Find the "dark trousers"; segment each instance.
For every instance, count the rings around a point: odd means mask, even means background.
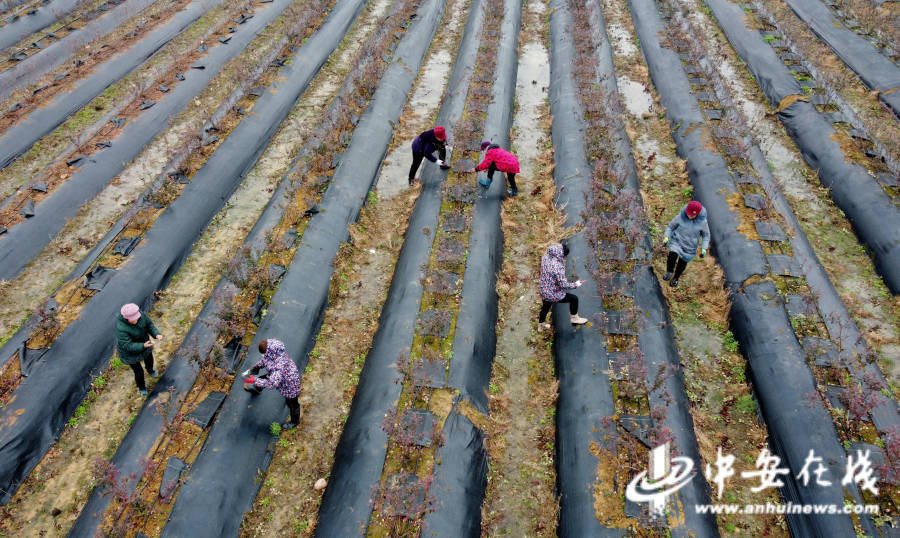
[[[425,157],[424,153],[413,151],[413,158],[408,177],[410,184],[414,180],[419,167],[422,161]],[[446,149],[442,146],[438,151],[440,160],[446,160]]]
[[[674,251],[669,251],[667,259],[667,266],[666,270],[668,274],[674,271],[673,279],[678,279],[682,274],[685,269],[688,262],[684,260]]]
[[[557,302],[562,303],[569,303],[569,307],[570,315],[576,315],[578,311],[578,297],[570,293],[566,293],[564,298]],[[542,304],[539,316],[539,322],[541,323],[545,322],[547,314],[548,314],[553,304],[557,304],[556,303],[544,300],[542,300]]]
[[[133,364],[129,364],[134,373],[135,381],[139,390],[146,390],[145,379],[141,363],[139,362]],[[143,365],[146,369],[148,373],[153,371],[153,357],[152,352],[143,360]]]
[[[515,182],[515,173],[509,172],[506,173],[507,183],[508,189],[518,190]],[[487,170],[487,176],[489,181],[493,181],[493,174],[497,169],[496,164],[492,162],[489,166]]]
[[[300,404],[298,398],[300,398],[296,396],[292,398],[285,398],[285,400],[290,412],[290,422],[295,425],[299,425]]]

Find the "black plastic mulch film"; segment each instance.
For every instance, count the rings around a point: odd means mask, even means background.
[[[503,258],[500,205],[507,188],[501,176],[474,204],[460,301],[449,364],[449,387],[460,391],[454,403],[468,401],[478,413],[488,414],[488,388],[496,347],[496,328],[498,316],[498,296],[496,290],[496,275]],[[424,534],[438,536],[479,536],[481,532],[481,509],[487,481],[488,455],[484,445],[485,433],[455,408],[446,420],[443,431],[445,443],[435,450],[434,481],[430,491],[435,501],[424,517]],[[509,148],[518,64],[518,37],[520,31],[523,3],[518,0],[505,0],[491,98],[485,118],[483,138],[505,148]],[[487,9],[499,9],[496,5],[485,3]]]
[[[197,95],[205,88],[227,62],[238,55],[254,38],[290,4],[290,0],[278,0],[271,4],[263,4],[257,9],[258,13],[234,34],[229,44],[214,46],[202,60],[208,68],[203,70],[191,70],[185,74],[185,80],[177,83],[156,105],[127,122],[112,147],[92,154],[77,164],[77,168],[71,176],[36,207],[36,215],[14,226],[0,238],[0,278],[12,279],[26,267],[29,261],[41,251],[77,213],[83,204],[91,200],[136,157],[169,123],[170,118],[175,116]],[[178,26],[185,27],[202,13],[194,13],[189,20],[180,21]],[[96,92],[98,88],[90,88],[91,92]],[[84,96],[89,100],[92,96]]]
[[[834,138],[836,131],[806,98],[800,85],[770,46],[763,42],[761,35],[745,26],[745,15],[739,6],[725,0],[705,0],[713,15],[737,53],[744,61],[772,105],[777,107],[786,99],[800,98],[776,114],[798,147],[804,159],[812,169],[817,170],[820,181],[828,188],[833,199],[850,221],[858,237],[869,247],[875,266],[891,293],[900,295],[900,208],[893,204],[885,191],[863,167],[849,162],[840,145]]]
[[[732,293],[731,328],[748,363],[753,388],[769,431],[771,445],[785,466],[793,470],[801,469],[810,448],[814,448],[833,476],[840,476],[847,459],[831,418],[820,402],[812,403],[803,396],[816,393],[816,383],[775,286],[769,279],[741,287]],[[665,29],[653,0],[631,0],[629,4],[642,50],[671,127],[672,135],[677,145],[679,156],[688,160],[689,177],[700,200],[708,210],[730,211],[725,200],[702,186],[728,180],[727,193],[737,192],[722,156],[691,141],[702,135],[707,139],[712,138],[676,52],[660,45],[659,40]],[[854,535],[853,521],[845,515],[789,515],[787,519],[792,534],[825,536]],[[785,485],[780,490],[785,499],[796,504],[845,504],[842,488],[802,487],[793,475],[783,477]],[[730,224],[713,217],[710,221],[714,249],[717,228]],[[862,515],[859,521],[868,532],[875,531],[871,519]],[[723,263],[727,281],[734,281],[729,264]],[[855,500],[860,498],[856,487],[846,487]],[[697,162],[719,162],[715,167],[699,167]],[[725,262],[720,251],[716,261]]]
[[[150,394],[126,436],[120,444],[112,461],[121,476],[141,476],[143,468],[141,462],[153,448],[159,437],[163,419],[152,403],[160,395],[173,391],[168,397],[177,400],[184,397],[194,385],[198,372],[195,366],[190,363],[189,356],[196,351],[202,355],[210,352],[218,335],[211,327],[216,318],[218,306],[216,297],[228,297],[228,293],[236,293],[240,290],[226,278],[222,278],[192,325],[181,346],[176,352]],[[289,171],[284,175],[263,212],[246,238],[242,248],[247,248],[251,252],[262,252],[266,247],[266,234],[277,226],[293,195],[291,188],[292,178],[303,171],[306,160],[321,142],[328,130],[334,126],[341,103],[336,98],[324,114],[326,122],[318,126],[315,133],[304,143],[304,147],[295,158]],[[95,536],[112,498],[104,488],[95,488],[70,532],[70,536]],[[298,237],[294,230],[289,230],[282,239],[286,248],[291,248]],[[255,314],[254,323],[259,324],[263,305],[260,297],[251,309]],[[346,96],[354,91],[354,87],[346,83],[340,92]],[[131,480],[127,486],[131,489],[137,486],[137,480]]]
[[[252,115],[247,115],[197,173],[178,198],[166,208],[110,282],[85,305],[78,318],[62,332],[29,377],[24,379],[0,414],[0,486],[3,490],[2,502],[6,503],[24,479],[50,447],[90,388],[92,380],[107,364],[114,346],[113,330],[116,314],[123,303],[134,302],[146,310],[152,304],[155,291],[164,288],[189,254],[193,244],[252,167],[294,104],[338,44],[361,8],[362,0],[347,0],[337,6],[320,28],[294,55],[290,64],[282,68],[279,79],[255,102]],[[14,351],[4,349],[4,360]]]
[[[48,45],[5,71],[0,72],[0,99],[5,99],[11,91],[32,83],[67,60],[81,47],[109,34],[153,4],[156,0],[129,0],[118,5],[103,16],[90,21],[83,27]],[[211,0],[201,0],[202,5]]]
[[[115,82],[139,66],[190,25],[222,1],[206,3],[193,3],[129,48],[101,65],[90,75],[77,83],[75,87],[69,91],[56,96],[52,101],[32,110],[22,119],[5,131],[0,138],[0,169],[8,166],[16,159],[27,151],[42,137],[64,122],[72,115]]]
[[[597,472],[598,458],[591,450],[596,447],[609,447],[616,433],[607,420],[616,414],[609,373],[613,370],[603,333],[599,327],[571,327],[565,305],[554,307],[554,349],[560,383],[557,413],[557,465],[560,506],[559,534],[567,536],[620,535],[624,530],[605,526],[596,518],[594,488],[599,480]],[[585,129],[579,95],[572,70],[575,52],[571,32],[573,18],[566,0],[554,0],[550,19],[552,140],[555,150],[554,178],[558,188],[557,205],[566,209],[567,225],[581,224],[586,206],[585,198],[593,180],[582,137]],[[662,365],[678,367],[680,363],[666,303],[651,268],[640,258],[632,276],[635,308],[647,316],[639,322],[638,346],[647,361],[649,376]],[[671,398],[665,424],[672,431],[678,453],[699,462],[699,454],[682,379],[679,374],[670,376],[665,387]],[[679,503],[673,503],[672,510],[683,509],[683,526],[671,530],[701,536],[717,536],[715,519],[710,516],[698,516],[690,507],[709,502],[708,485],[697,475],[689,486],[679,491]],[[589,316],[603,310],[602,297],[594,291],[601,287],[592,277],[590,259],[594,254],[581,233],[569,239],[570,254],[568,258],[579,277],[585,279],[584,293],[579,294],[581,314]],[[595,44],[598,81],[613,95],[617,92],[611,50],[599,4],[588,1]],[[640,210],[639,184],[629,140],[620,121],[615,133],[617,159],[623,163],[627,180],[621,191],[637,195],[635,202]],[[650,394],[650,405],[663,405],[658,394]],[[602,489],[615,490],[615,484],[598,484]],[[630,476],[616,478],[626,483]]]
[[[388,437],[381,427],[385,414],[396,405],[403,385],[394,382],[397,376],[396,364],[398,353],[411,347],[415,333],[424,287],[425,269],[431,256],[442,200],[444,173],[435,167],[427,166],[421,171],[422,187],[409,220],[406,236],[395,266],[392,282],[381,313],[376,334],[360,375],[353,401],[335,453],[334,462],[318,516],[316,531],[322,536],[351,536],[364,532],[372,510],[370,502],[382,473]],[[455,125],[462,114],[476,57],[484,14],[480,0],[473,0],[470,5],[465,26],[436,123],[440,125]]]
[[[866,86],[879,92],[878,98],[888,105],[895,115],[900,116],[900,69],[893,61],[876,49],[874,45],[842,24],[820,0],[785,0],[797,16],[807,24],[817,36],[825,42],[845,64],[857,74]]]
[[[14,45],[29,35],[49,26],[75,9],[80,2],[76,0],[57,0],[50,5],[38,6],[35,13],[27,12],[21,15],[13,21],[8,22],[0,28],[0,52]]]
[[[261,339],[278,338],[285,343],[300,372],[304,372],[326,308],[334,260],[341,243],[349,238],[348,225],[355,221],[378,172],[392,135],[392,125],[399,117],[443,12],[444,0],[428,0],[420,5],[415,18],[397,47],[391,64],[381,78],[379,87],[358,124],[319,206],[321,211],[311,217],[288,271],[274,296],[250,347],[251,353]],[[286,411],[283,397],[271,390],[254,397],[243,390],[243,380],[237,378],[201,452],[189,472],[162,535],[169,536],[206,536],[237,535],[243,513],[250,509],[261,484],[256,480],[258,472],[267,470],[274,449],[270,423],[283,419]]]

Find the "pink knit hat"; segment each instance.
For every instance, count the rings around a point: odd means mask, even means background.
[[[140,310],[138,305],[133,303],[129,303],[122,306],[120,310],[121,315],[128,321],[134,321],[140,318],[141,316]]]

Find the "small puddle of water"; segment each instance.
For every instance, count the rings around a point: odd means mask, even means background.
[[[629,32],[620,25],[616,23],[609,23],[607,28],[614,47],[617,54],[623,56],[631,56],[637,54],[638,50]]]
[[[516,95],[518,106],[514,121],[515,143],[515,153],[519,156],[522,178],[526,181],[533,176],[534,162],[540,154],[539,141],[544,132],[539,127],[540,107],[547,101],[547,89],[549,85],[549,59],[547,51],[541,43],[530,42],[522,46],[518,69]],[[544,5],[533,1],[529,6],[530,11],[540,12],[534,7]],[[516,183],[522,188],[522,181]]]
[[[652,97],[644,88],[642,84],[629,79],[620,75],[617,79],[617,83],[620,94],[623,98],[627,111],[636,117],[640,118],[649,113],[653,103]]]

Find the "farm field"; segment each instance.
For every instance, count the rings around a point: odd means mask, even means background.
[[[900,533],[900,2],[874,0],[12,0],[0,3],[0,536],[894,536]],[[125,303],[136,303],[162,336],[152,342],[154,372],[144,369],[145,396],[117,342],[117,317]],[[555,259],[577,303],[545,303]],[[257,387],[291,377],[300,417],[288,415],[288,382],[256,394]],[[440,141],[415,172],[410,170],[419,139]],[[516,188],[507,183],[508,158],[494,147],[513,153]]]

